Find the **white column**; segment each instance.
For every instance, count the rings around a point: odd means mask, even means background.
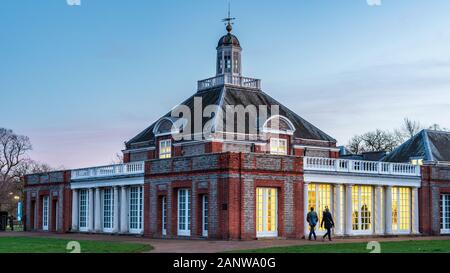
[[[79,229],[79,225],[78,220],[79,220],[78,203],[78,191],[79,190],[75,189],[73,190],[72,191],[72,231],[76,231]]]
[[[413,189],[412,187],[412,233],[415,234],[419,234],[419,199],[418,188],[414,187]]]
[[[385,190],[385,233],[389,235],[393,234],[392,229],[392,188],[391,186],[387,186]]]
[[[375,233],[376,235],[380,235],[384,233],[384,227],[382,224],[384,215],[382,214],[382,210],[384,205],[382,203],[382,186],[377,186],[375,190]]]
[[[90,188],[88,192],[89,192],[89,198],[88,196],[89,203],[89,207],[88,212],[89,210],[88,223],[88,231],[91,232],[94,230],[94,193],[94,189],[92,188]]]
[[[101,190],[100,188],[96,188],[95,191],[95,230],[96,232],[100,232],[102,231],[101,218],[101,193],[100,195]]]
[[[114,195],[113,199],[114,203],[113,204],[114,211],[113,212],[113,233],[117,233],[119,230],[119,216],[120,218],[119,211],[119,191],[117,186],[115,186],[113,192],[114,190]]]
[[[309,234],[309,225],[307,221],[306,222],[307,213],[309,212],[308,201],[308,189],[309,183],[306,183],[305,181],[304,186],[304,229],[305,239]]]
[[[346,185],[346,190],[345,215],[345,235],[351,235],[352,233],[352,209],[353,211],[352,204],[352,191],[353,185]]]
[[[334,231],[336,235],[342,235],[343,233],[341,219],[341,194],[341,189],[342,185],[341,184],[337,184],[335,185],[334,186],[334,196],[333,200],[334,202],[333,211],[334,217],[335,227]]]
[[[125,186],[122,186],[121,189],[121,198],[120,221],[120,232],[123,233],[127,233],[128,231],[128,215],[127,194],[127,190]]]

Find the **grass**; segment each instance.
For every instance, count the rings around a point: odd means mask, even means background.
[[[72,251],[66,249],[68,242],[73,241],[66,239],[31,237],[0,237],[0,253],[68,253]],[[151,246],[146,244],[132,243],[108,242],[96,241],[78,240],[81,248],[81,253],[138,253],[151,250]]]
[[[317,245],[308,245],[296,246],[278,247],[248,250],[236,251],[239,253],[368,253],[372,251],[367,249],[367,243],[344,243],[332,244],[317,242]],[[382,242],[381,243],[381,253],[450,253],[450,240],[432,240],[428,241],[416,240],[412,241]]]

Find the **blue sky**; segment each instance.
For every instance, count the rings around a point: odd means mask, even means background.
[[[220,20],[226,15],[227,0],[81,0],[81,6],[68,6],[65,0],[2,0],[0,8],[0,91],[2,100],[0,125],[31,137],[34,148],[30,155],[35,159],[53,165],[71,168],[109,163],[116,153],[123,149],[123,142],[131,138],[168,110],[195,92],[196,81],[214,75],[216,42],[226,32]],[[280,1],[258,0],[233,0],[232,13],[237,19],[234,30],[242,44],[244,75],[262,79],[263,90],[344,144],[353,135],[377,128],[392,129],[400,126],[404,117],[409,117],[427,125],[437,123],[444,127],[450,128],[450,16],[450,2],[446,0],[382,0],[382,6],[368,6],[365,0],[284,0]]]

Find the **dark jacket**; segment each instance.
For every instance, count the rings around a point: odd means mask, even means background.
[[[330,212],[324,211],[323,214],[321,223],[321,227],[325,226],[326,229],[335,227],[334,226],[334,222],[332,216]]]

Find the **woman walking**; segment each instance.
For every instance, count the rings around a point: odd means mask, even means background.
[[[333,218],[327,206],[326,206],[322,216],[321,227],[325,227],[325,228],[327,231],[323,237],[323,241],[328,235],[329,241],[332,241],[331,236],[331,230],[334,226],[334,223]]]

